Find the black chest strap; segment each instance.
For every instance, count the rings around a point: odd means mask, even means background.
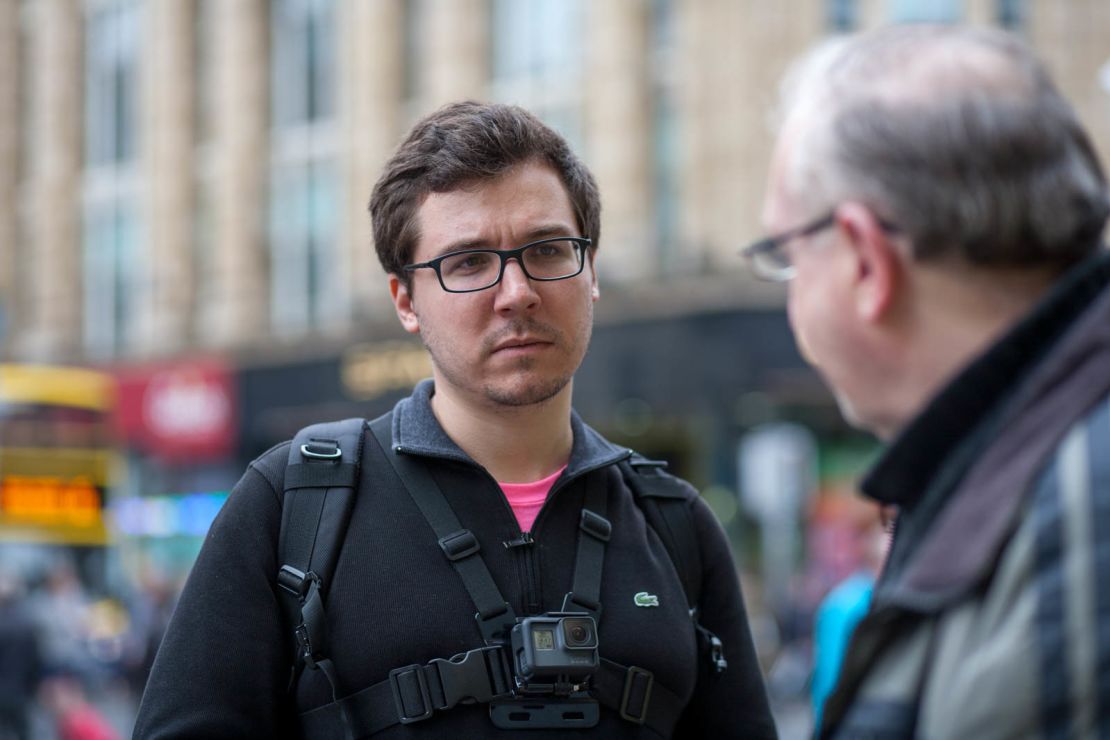
[[[392,670],[387,679],[351,695],[300,715],[302,735],[309,740],[320,740],[340,736],[348,723],[355,737],[367,737],[398,724],[409,724],[431,718],[434,713],[470,701],[484,703],[510,696],[512,681],[504,651],[501,647],[485,646],[446,660],[436,659],[423,666],[415,664]],[[627,667],[603,658],[599,670],[591,677],[589,694],[602,705],[615,712],[624,720],[650,728],[662,737],[670,737],[685,707],[680,696],[655,680],[652,672],[636,667]],[[527,702],[521,710],[528,711]]]
[[[392,448],[391,417],[382,417],[370,425],[375,438],[415,503],[433,530],[444,553],[461,579],[477,610],[475,618],[483,638],[488,645],[500,644],[516,621],[515,613],[500,592],[480,555],[480,545],[473,533],[462,527],[457,517],[424,464]]]
[[[571,592],[566,593],[562,607],[562,612],[588,612],[600,623],[601,609],[600,594],[606,544],[610,538],[612,526],[609,520],[605,518],[607,499],[604,477],[600,472],[596,472],[586,477],[586,495],[580,518],[576,556]]]

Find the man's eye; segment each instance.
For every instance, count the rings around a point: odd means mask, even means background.
[[[479,271],[489,266],[492,262],[493,258],[489,253],[472,253],[460,255],[447,259],[441,264],[441,268],[447,272],[452,274],[464,272],[470,272]]]

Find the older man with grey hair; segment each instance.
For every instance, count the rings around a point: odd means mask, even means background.
[[[790,319],[799,347],[830,385],[847,419],[886,440],[888,446],[861,486],[866,495],[900,510],[893,542],[869,612],[857,629],[817,733],[822,737],[937,738],[1091,737],[1110,733],[1110,258],[1100,244],[1110,207],[1106,181],[1086,133],[1040,63],[1020,41],[997,30],[903,25],[830,42],[803,60],[788,79],[783,122],[773,161],[763,216],[772,236],[744,250],[758,275],[788,282]]]

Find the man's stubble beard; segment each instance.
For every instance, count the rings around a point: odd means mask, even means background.
[[[498,406],[517,408],[546,403],[563,391],[571,382],[584,356],[592,336],[592,304],[584,319],[585,326],[579,326],[574,335],[581,338],[580,346],[574,344],[555,328],[533,319],[523,319],[514,322],[504,329],[483,341],[482,356],[487,356],[502,337],[524,334],[534,335],[552,342],[557,349],[561,349],[564,357],[579,354],[578,359],[567,371],[555,377],[546,379],[539,377],[521,387],[513,383],[501,384],[486,381],[477,389],[484,398]],[[422,331],[421,338],[436,368],[446,381],[456,388],[465,389],[472,386],[469,378],[461,377],[450,363],[441,362],[439,356],[441,348]],[[518,360],[513,370],[522,373],[527,373],[540,364],[540,359],[525,357]]]

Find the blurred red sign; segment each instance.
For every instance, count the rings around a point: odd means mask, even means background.
[[[194,359],[170,363],[121,368],[115,372],[118,386],[117,407],[117,426],[125,441],[163,460],[179,462],[204,461],[223,458],[232,452],[236,436],[235,391],[233,374],[226,364],[216,359]]]

